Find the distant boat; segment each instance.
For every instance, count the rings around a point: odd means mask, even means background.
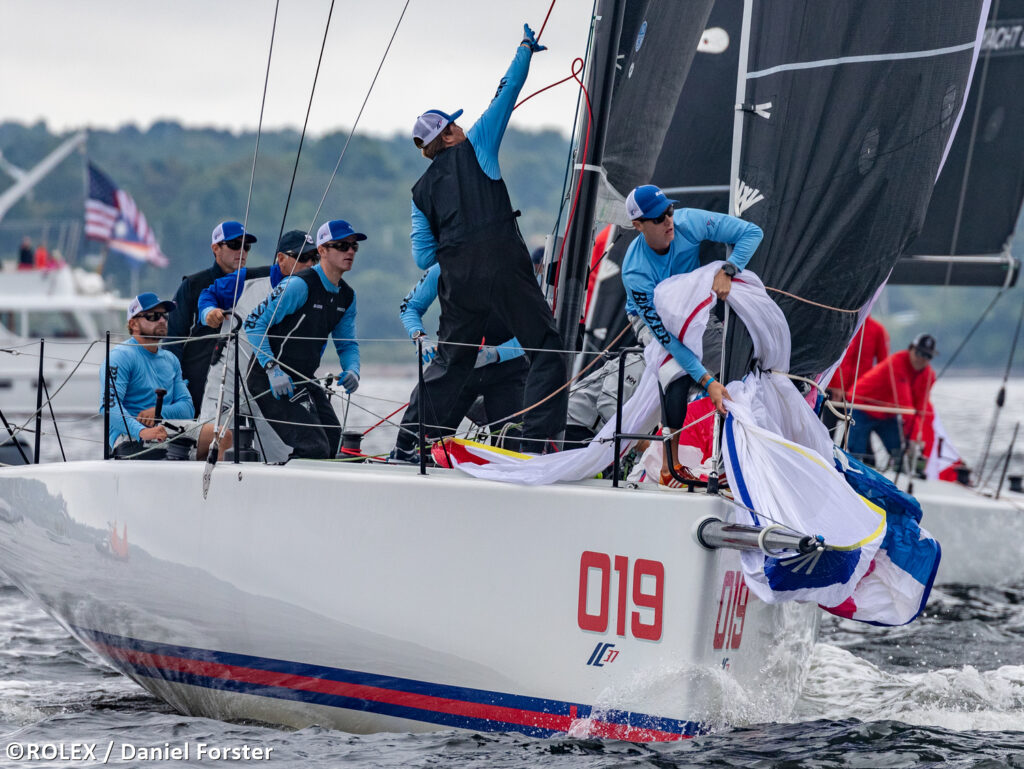
[[[119,340],[126,332],[126,313],[128,302],[105,290],[100,275],[64,265],[52,270],[0,270],[0,408],[5,414],[22,415],[35,411],[40,358],[40,340],[45,339],[43,350],[43,378],[55,412],[70,414],[98,413],[102,390],[100,373],[105,354],[103,339],[108,330]]]

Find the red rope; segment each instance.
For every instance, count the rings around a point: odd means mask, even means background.
[[[536,40],[539,42],[555,4],[557,0],[552,0],[550,5],[546,16],[536,37]]]
[[[556,310],[560,272],[565,245],[567,241],[569,230],[573,222],[577,208],[582,184],[583,174],[582,169],[577,182],[572,206],[567,222],[561,245],[559,249],[555,278],[553,283],[554,293],[552,304],[552,312]],[[581,158],[584,164],[587,157],[592,120],[592,109],[588,91],[579,76],[585,64],[581,58],[576,58],[573,63],[573,72],[572,77],[578,82],[585,97],[587,108],[587,126],[583,151]]]
[[[361,434],[365,437],[371,431],[385,422],[390,418],[409,405],[409,401],[396,409],[392,412],[381,419],[376,423]]]

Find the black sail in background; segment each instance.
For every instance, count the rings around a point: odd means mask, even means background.
[[[735,101],[735,86],[741,35],[743,0],[716,0],[707,22],[706,43],[695,57],[657,161],[651,180],[684,207],[727,212]],[[706,48],[725,42],[724,50]]]
[[[1019,266],[1009,252],[1024,197],[1024,12],[1024,0],[994,0],[962,122],[932,196],[922,230],[894,270],[889,283],[928,285],[1013,285]]]
[[[618,61],[602,162],[606,185],[596,221],[627,224],[622,204],[626,195],[636,186],[650,182],[678,103],[714,0],[630,0],[626,6],[619,46]]]
[[[690,68],[680,95],[677,91],[674,111],[663,114],[662,109],[674,96],[658,94],[643,107],[644,122],[651,110],[658,110],[657,130],[650,128],[646,144],[638,144],[630,134],[640,120],[630,119],[636,99],[645,97],[642,84],[627,77],[630,67],[639,75],[632,57],[639,32],[646,19],[650,31],[653,19],[647,14],[650,3],[633,3],[627,6],[620,52],[624,65],[617,73],[612,115],[624,118],[616,131],[610,131],[604,166],[619,194],[607,202],[612,211],[623,206],[619,199],[639,184],[655,183],[686,206],[725,212],[728,202],[728,184],[742,0],[716,0],[708,15],[708,4],[693,4],[674,1],[662,4],[657,27],[666,34],[643,42],[640,50],[647,55],[667,45],[677,58],[678,75],[667,77],[667,70],[655,67],[654,81],[658,88],[678,87],[684,66]],[[623,219],[623,227],[613,247],[600,264],[587,320],[586,350],[602,350],[626,324],[624,288],[621,281],[621,261],[635,233]],[[702,52],[698,47],[699,37],[687,57],[681,43],[677,24],[690,24],[688,38],[709,28],[723,29],[729,43],[721,53]],[[673,188],[685,187],[696,188],[686,193],[674,193]],[[667,12],[677,17],[669,23],[663,20]],[[631,344],[635,341],[628,335],[619,344]]]
[[[594,123],[590,128],[591,143],[577,160],[572,189],[584,168],[576,218],[570,228],[556,296],[555,313],[566,346],[573,346],[582,316],[594,228],[613,221],[628,226],[623,203],[631,188],[649,181],[714,0],[625,0],[625,4],[601,2],[598,12],[600,17],[592,45],[593,56],[587,76],[594,105]],[[611,80],[611,98],[607,104],[607,43],[617,35],[614,51],[616,56],[615,75]],[[585,113],[576,144],[581,148],[585,145],[588,121]],[[604,15],[615,12],[614,25]]]
[[[975,57],[974,50],[989,3],[982,0],[753,0],[744,94],[735,213],[759,225],[766,235],[748,266],[770,287],[783,290],[801,299],[769,291],[787,316],[793,339],[792,373],[816,376],[839,359],[853,333],[859,309],[867,303],[921,227],[936,176],[960,116]],[[745,372],[752,353],[749,339],[742,330],[731,334],[727,374],[732,378]]]

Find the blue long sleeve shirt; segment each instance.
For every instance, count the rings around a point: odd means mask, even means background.
[[[244,325],[247,336],[254,349],[259,363],[264,366],[274,358],[267,333],[272,321],[274,326],[298,311],[307,303],[308,289],[304,280],[295,276],[289,276],[282,281],[266,300],[249,316]],[[354,294],[352,302],[332,331],[331,335],[343,371],[352,371],[358,376],[360,371],[360,356],[358,343],[356,339],[356,298]],[[318,264],[313,269],[318,275],[324,287],[331,293],[339,293],[339,287],[331,282],[323,272],[322,266]]]
[[[622,278],[626,293],[627,314],[640,316],[656,338],[696,382],[707,373],[699,358],[672,334],[668,332],[654,306],[654,290],[657,284],[671,276],[690,272],[700,267],[699,254],[701,241],[710,241],[734,245],[729,259],[740,271],[746,266],[763,237],[763,233],[757,225],[733,216],[696,209],[683,209],[673,212],[675,232],[667,254],[658,254],[649,246],[643,236],[636,237],[630,245],[623,260]]]
[[[162,417],[168,419],[192,419],[195,413],[192,400],[186,385],[178,358],[167,349],[159,348],[156,353],[150,352],[133,338],[116,346],[110,351],[110,373],[111,379],[109,445],[113,446],[119,436],[126,433],[132,440],[139,440],[139,434],[146,427],[135,418],[137,414],[156,405],[156,388],[167,390],[162,407]],[[101,392],[105,377],[101,366]],[[104,410],[101,402],[100,413]]]
[[[236,272],[230,273],[216,280],[208,287],[201,292],[198,301],[198,320],[205,325],[208,313],[214,309],[228,310],[232,308],[240,295],[247,276],[247,267],[242,267]],[[275,287],[280,283],[284,276],[280,267],[276,261],[270,267],[270,280],[271,288]]]
[[[490,105],[467,132],[467,138],[471,143],[481,168],[488,177],[494,180],[501,179],[501,174],[498,159],[498,151],[518,96],[527,78],[532,52],[528,46],[520,45],[508,70],[499,83],[497,91]],[[413,202],[411,209],[412,223],[411,240],[413,259],[422,270],[436,263],[436,242],[426,216]]]
[[[441,270],[440,265],[435,264],[426,271],[413,289],[406,295],[401,304],[399,316],[410,337],[414,338],[418,333],[427,334],[421,319],[438,296],[438,286]],[[522,356],[524,352],[517,338],[513,337],[496,346],[498,354],[498,362],[503,362]]]

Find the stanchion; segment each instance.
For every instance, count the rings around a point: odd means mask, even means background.
[[[35,422],[34,464],[40,464],[41,440],[42,404],[43,389],[44,363],[44,349],[45,339],[40,338],[40,349],[37,388],[37,393]]]

